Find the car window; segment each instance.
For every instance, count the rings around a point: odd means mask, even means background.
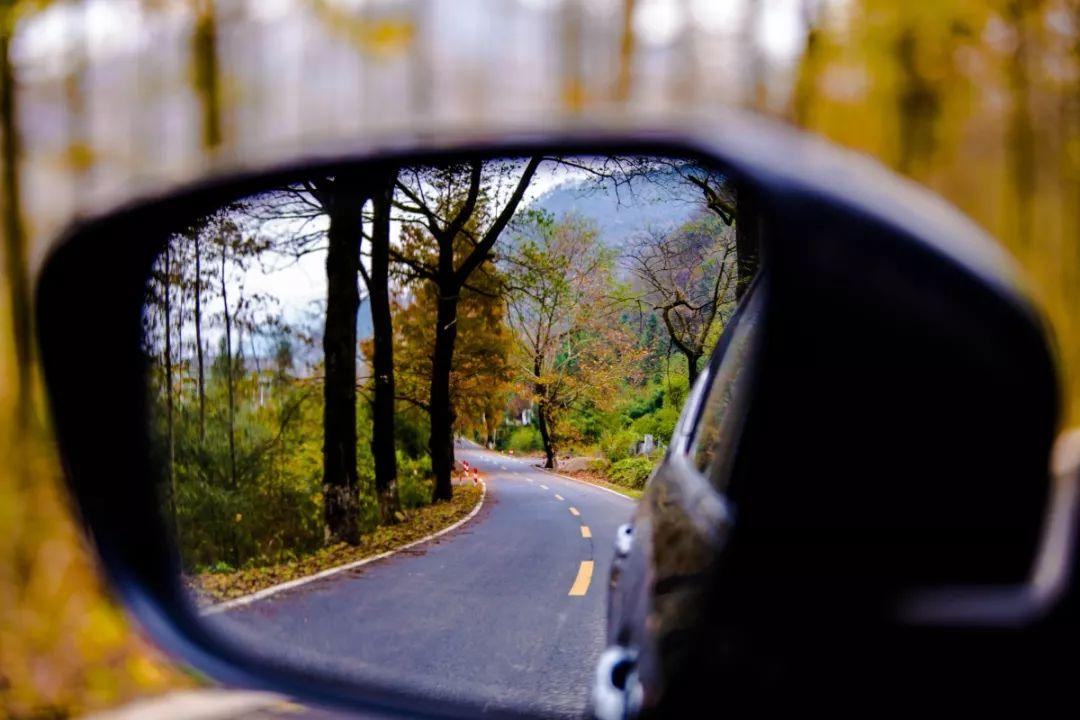
[[[708,478],[722,491],[726,488],[731,470],[735,447],[745,414],[751,390],[753,370],[753,360],[760,337],[761,315],[764,294],[758,286],[752,294],[742,312],[736,316],[728,342],[722,346],[721,354],[690,445],[690,454],[694,467]]]

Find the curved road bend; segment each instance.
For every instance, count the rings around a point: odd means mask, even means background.
[[[554,476],[530,465],[534,460],[516,459],[473,447],[457,449],[457,457],[479,467],[487,483],[487,499],[478,516],[458,530],[384,560],[209,617],[226,632],[270,655],[334,675],[386,682],[437,697],[483,704],[493,710],[514,710],[561,716],[580,716],[585,709],[593,668],[603,646],[607,580],[616,528],[630,518],[634,501],[597,487]]]

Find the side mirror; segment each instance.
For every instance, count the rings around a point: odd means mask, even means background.
[[[726,640],[731,628],[782,647],[784,629],[819,611],[894,627],[959,621],[932,593],[944,587],[1026,586],[1051,505],[1048,458],[1058,421],[1058,386],[1044,328],[1002,253],[957,214],[873,166],[804,138],[732,115],[714,130],[570,129],[414,138],[222,176],[83,221],[58,242],[38,282],[38,329],[53,415],[70,486],[110,579],[131,612],[167,650],[222,682],[273,689],[305,700],[390,715],[456,718],[488,710],[519,715],[581,714],[591,690],[605,708],[660,707],[727,662],[687,636]],[[628,384],[641,383],[642,336],[624,333],[645,301],[676,287],[674,303],[647,302],[656,329],[694,336],[683,355],[695,384],[636,512],[631,543],[615,559],[611,543],[635,506],[622,495],[532,466],[558,463],[552,439],[572,436],[554,409],[585,401],[599,416]],[[493,407],[486,399],[495,381],[468,386],[470,373],[502,356],[479,339],[505,332],[552,343],[518,347],[505,373],[523,402]],[[634,675],[629,695],[598,696],[593,685],[605,627],[625,662],[606,664]],[[510,429],[534,426],[546,453],[488,452],[497,413]],[[425,418],[409,448],[398,425],[407,412]],[[657,438],[654,430],[626,454],[640,467]],[[656,270],[652,287],[633,272],[628,256]],[[589,218],[598,195],[612,199],[609,218]],[[470,366],[453,349],[461,336],[474,340]],[[479,446],[460,438],[467,423],[486,429]],[[611,370],[584,381],[581,367]],[[604,578],[619,575],[608,599]]]

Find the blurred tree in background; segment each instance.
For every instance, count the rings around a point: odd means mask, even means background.
[[[351,137],[418,117],[459,122],[543,114],[571,115],[613,105],[659,119],[674,109],[725,104],[755,109],[863,152],[942,194],[995,236],[1020,260],[1058,338],[1069,421],[1080,416],[1080,105],[1080,2],[1073,0],[945,0],[899,3],[882,0],[488,0],[466,4],[406,0],[258,2],[239,0],[142,0],[134,2],[4,0],[0,5],[0,149],[3,223],[0,310],[0,714],[61,716],[185,682],[134,636],[113,602],[107,599],[75,527],[52,451],[33,358],[30,279],[49,239],[76,212],[198,174],[213,154],[240,159],[277,147]]]

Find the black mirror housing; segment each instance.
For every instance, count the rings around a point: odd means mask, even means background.
[[[245,653],[209,632],[182,595],[177,562],[159,515],[155,468],[147,445],[146,368],[140,346],[145,282],[164,235],[192,215],[296,172],[404,162],[446,162],[472,155],[523,155],[534,151],[662,153],[708,160],[754,190],[767,221],[761,229],[764,332],[753,397],[724,499],[734,518],[717,555],[696,558],[714,590],[741,588],[709,607],[758,628],[786,612],[793,588],[806,589],[806,614],[786,617],[794,624],[820,610],[887,618],[900,592],[944,585],[1024,584],[1038,554],[1050,503],[1049,456],[1060,415],[1058,382],[1046,330],[1001,254],[972,226],[886,173],[793,134],[737,118],[713,137],[696,129],[541,129],[530,135],[507,129],[472,138],[435,134],[236,172],[81,223],[61,239],[39,278],[37,307],[40,345],[60,448],[71,489],[110,579],[133,614],[166,649],[217,679],[387,716],[459,717],[481,709],[433,701],[390,689],[317,677]],[[688,417],[710,379],[707,372],[688,401]],[[113,350],[74,357],[85,347]],[[110,407],[111,422],[102,422],[101,408]]]

